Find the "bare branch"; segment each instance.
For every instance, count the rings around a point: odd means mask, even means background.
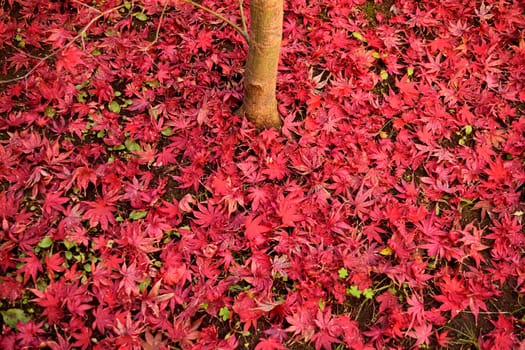
[[[237,31],[244,37],[248,44],[249,42],[249,38],[247,30],[243,30],[237,25],[222,15],[215,11],[192,0],[182,0],[198,8],[203,10],[208,13],[224,21],[225,22]]]
[[[239,0],[239,8],[241,19],[242,24],[244,32],[247,33],[248,33],[248,30],[245,15],[244,17],[243,0]]]

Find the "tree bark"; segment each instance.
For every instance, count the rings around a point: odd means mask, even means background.
[[[244,95],[243,104],[239,111],[243,114],[259,128],[279,128],[282,123],[277,108],[276,91],[277,75],[280,49],[282,36],[283,16],[283,0],[250,0],[250,40],[244,78]]]

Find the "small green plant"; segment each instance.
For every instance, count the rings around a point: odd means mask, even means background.
[[[16,308],[12,308],[4,311],[0,311],[4,323],[11,328],[16,329],[16,327],[19,322],[23,323],[27,323],[30,319],[30,317],[29,316],[25,314],[24,310]]]
[[[223,306],[219,311],[219,316],[221,317],[223,321],[226,321],[230,319],[231,313],[230,309],[226,306]]]

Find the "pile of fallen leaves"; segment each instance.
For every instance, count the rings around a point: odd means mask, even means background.
[[[278,96],[284,129],[259,131],[232,113],[241,104],[243,67],[247,49],[243,37],[222,21],[181,1],[1,0],[0,5],[0,347],[4,349],[294,349],[380,349],[441,348],[517,349],[525,343],[525,40],[525,2],[518,0],[417,1],[311,0],[286,1]],[[205,1],[201,3],[239,23],[238,0]]]

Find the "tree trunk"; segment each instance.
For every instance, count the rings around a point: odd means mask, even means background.
[[[283,0],[250,0],[250,41],[244,79],[244,97],[240,112],[243,114],[259,128],[279,128],[282,123],[277,109],[276,88],[278,65],[282,35],[283,17]]]

